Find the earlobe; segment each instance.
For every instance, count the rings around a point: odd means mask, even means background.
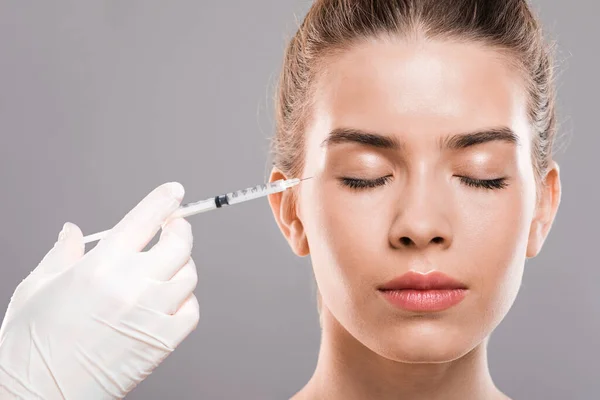
[[[291,238],[290,243],[294,252],[297,256],[304,257],[310,254],[308,243],[305,233],[304,227],[299,219],[295,219],[292,223],[292,226],[290,238]]]
[[[303,225],[296,211],[296,200],[291,189],[281,192],[273,194],[268,196],[269,203],[275,219],[282,233],[288,242],[295,254],[302,257],[306,256],[310,253]],[[277,169],[273,168],[269,181],[272,182],[281,179],[287,179],[287,177]]]
[[[532,222],[530,229],[528,243],[527,245],[526,258],[532,258],[536,257],[539,253],[541,249],[544,240],[540,222],[534,219]]]
[[[538,255],[548,235],[557,213],[561,198],[561,186],[559,170],[559,166],[555,161],[551,161],[548,172],[543,180],[543,186],[540,192],[540,197],[536,209],[535,215],[531,223],[526,254],[526,258],[532,258]]]

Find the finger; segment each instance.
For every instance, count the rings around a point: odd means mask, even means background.
[[[177,272],[168,282],[155,280],[150,281],[148,288],[139,300],[139,304],[144,307],[149,308],[161,313],[171,315],[175,314],[176,312],[195,289],[197,285],[198,279],[196,267],[194,261],[190,258],[187,264]]]
[[[197,299],[194,294],[191,294],[184,302],[181,307],[177,310],[175,314],[169,317],[171,319],[170,324],[172,330],[170,331],[171,341],[170,345],[173,348],[177,347],[190,333],[196,329],[199,321],[199,304]]]
[[[82,232],[77,225],[70,223],[66,223],[59,235],[59,239],[54,246],[43,258],[37,266],[16,288],[11,299],[11,307],[14,309],[18,308],[32,295],[49,280],[57,274],[67,269],[77,262],[83,255],[85,251]]]
[[[184,218],[176,218],[168,222],[163,228],[158,242],[148,251],[140,255],[146,258],[147,272],[148,276],[158,280],[167,281],[189,261],[193,245],[193,237],[191,225]]]
[[[195,296],[191,293],[174,315],[168,315],[158,312],[151,308],[144,307],[140,305],[136,308],[136,312],[129,316],[128,325],[135,327],[135,331],[130,332],[132,337],[140,336],[146,348],[151,343],[153,348],[159,349],[165,352],[165,358],[173,350],[197,327],[199,319],[199,305]]]
[[[184,195],[184,188],[180,183],[172,182],[159,186],[150,193],[140,202],[118,223],[110,231],[105,238],[101,240],[97,246],[115,246],[136,251],[141,251],[159,230],[161,225],[179,206]]]
[[[47,253],[38,266],[38,271],[45,273],[58,273],[67,269],[83,257],[85,250],[85,245],[83,241],[83,235],[79,227],[73,223],[67,222],[60,233],[57,241],[52,249]]]

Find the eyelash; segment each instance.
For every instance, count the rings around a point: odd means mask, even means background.
[[[353,178],[341,178],[340,180],[343,185],[354,190],[358,190],[369,189],[384,185],[388,183],[392,176],[388,174],[388,176],[381,177],[373,180],[369,180]],[[459,177],[462,183],[470,187],[480,188],[490,190],[502,189],[508,186],[505,178],[501,178],[486,180],[477,179],[461,176]]]
[[[492,190],[498,189],[502,189],[508,186],[508,183],[506,182],[506,178],[500,178],[488,180],[484,180],[471,178],[462,176],[459,176],[460,180],[467,186],[485,189]]]
[[[343,185],[355,190],[367,189],[385,185],[391,179],[392,175],[381,177],[373,180],[369,180],[354,178],[341,178],[340,180]]]

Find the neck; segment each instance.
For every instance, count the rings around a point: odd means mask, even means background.
[[[409,399],[414,400],[451,400],[455,399],[468,400],[510,400],[496,388],[490,376],[487,361],[487,340],[460,358],[449,362],[421,364],[396,362],[385,358],[368,349],[348,333],[323,306],[322,333],[322,340],[316,369],[312,377],[305,387],[291,399],[296,400],[329,399],[343,399],[348,400],[374,398],[385,400]]]

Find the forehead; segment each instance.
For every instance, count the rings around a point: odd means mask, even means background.
[[[389,134],[402,134],[403,141],[437,139],[440,135],[469,131],[496,126],[508,126],[521,135],[527,130],[524,87],[517,70],[496,50],[474,43],[464,43],[427,41],[409,42],[398,40],[370,41],[356,45],[340,54],[328,58],[316,83],[313,113],[314,140],[322,140],[330,130],[341,127],[363,129]]]

